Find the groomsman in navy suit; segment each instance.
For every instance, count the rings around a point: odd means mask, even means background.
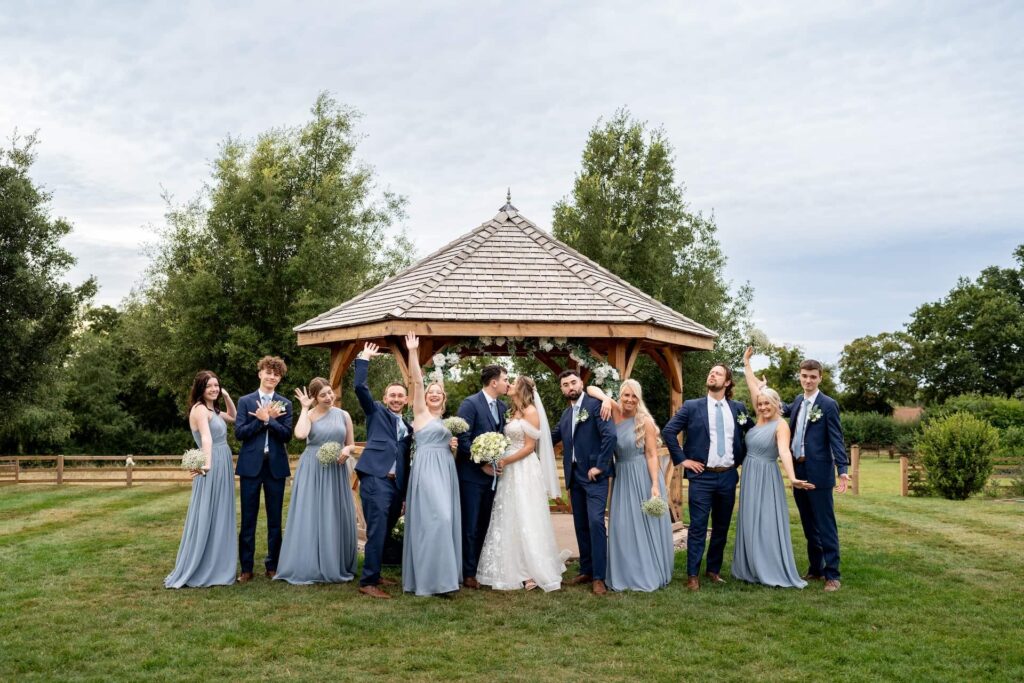
[[[282,539],[282,512],[285,482],[291,474],[286,447],[291,438],[293,416],[291,402],[275,389],[288,370],[282,358],[274,356],[265,356],[258,362],[259,390],[239,398],[234,433],[241,443],[235,472],[240,477],[241,525],[238,542],[241,570],[238,581],[244,583],[252,580],[255,551],[255,536],[259,511],[260,493],[262,488],[267,517],[267,555],[265,559],[266,577],[273,578],[276,574]]]
[[[616,441],[616,431],[613,422],[600,418],[601,402],[586,394],[582,380],[576,370],[566,370],[559,375],[560,389],[570,404],[563,413],[558,424],[552,431],[552,442],[563,444],[563,462],[565,481],[570,495],[575,531],[580,553],[580,573],[569,582],[573,584],[592,583],[593,594],[604,595],[607,591],[605,581],[607,565],[607,535],[605,522],[608,494],[608,478],[615,476],[612,456]]]
[[[687,400],[662,430],[662,436],[675,465],[682,464],[689,484],[688,502],[690,522],[687,534],[687,588],[696,592],[700,588],[699,573],[704,554],[709,516],[712,524],[712,532],[707,551],[706,576],[712,583],[725,583],[720,575],[727,538],[735,503],[739,467],[746,455],[745,432],[755,424],[743,403],[732,400],[733,382],[731,369],[723,365],[715,365],[710,370],[706,383],[708,394],[703,398]],[[679,433],[685,434],[683,448],[679,443]]]
[[[796,476],[815,485],[813,490],[793,489],[794,500],[797,506],[807,544],[809,568],[804,580],[825,580],[824,591],[832,592],[840,589],[840,552],[832,489],[844,494],[849,481],[848,462],[837,402],[818,390],[822,378],[822,365],[818,360],[806,359],[800,364],[800,382],[804,391],[788,408],[792,440],[792,451]]]
[[[509,386],[506,369],[499,365],[487,365],[481,372],[481,391],[469,396],[461,404],[456,414],[468,423],[470,429],[458,436],[456,463],[459,480],[462,531],[463,585],[467,588],[477,589],[480,585],[476,578],[477,566],[490,521],[495,492],[492,488],[495,472],[491,465],[474,463],[471,457],[471,444],[476,437],[487,432],[503,433],[506,421],[506,405],[498,398],[507,394]]]
[[[380,576],[386,544],[391,543],[391,533],[401,513],[408,480],[412,427],[402,416],[408,399],[406,387],[394,382],[385,388],[382,402],[375,401],[368,387],[367,380],[370,359],[380,354],[378,345],[367,342],[355,363],[355,392],[366,418],[367,431],[366,444],[356,465],[362,509],[366,525],[366,543],[359,591],[372,597],[387,599],[392,596],[380,589],[379,585],[394,585],[395,581]]]

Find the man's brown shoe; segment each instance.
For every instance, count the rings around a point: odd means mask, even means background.
[[[716,584],[726,584],[725,580],[721,578],[720,574],[716,573],[706,572],[705,577],[709,579],[711,583]]]
[[[367,586],[362,586],[358,589],[360,593],[376,598],[383,599],[390,599],[392,596],[382,590],[375,585],[365,585]]]
[[[688,576],[686,586],[688,590],[693,591],[699,591],[700,588],[699,579],[697,576]]]
[[[593,594],[598,595],[604,595],[608,592],[604,581],[599,579],[594,579],[592,585],[592,590]]]
[[[238,583],[247,583],[253,579],[253,572],[241,572],[237,580]]]
[[[583,574],[579,574],[570,580],[569,583],[573,585],[578,585],[590,583],[594,580],[591,576]]]
[[[809,582],[814,581],[824,581],[824,576],[814,574],[810,572],[802,576],[802,579]]]
[[[470,589],[479,589],[480,585],[478,581],[475,577],[466,577],[463,582],[463,587]]]
[[[380,577],[378,585],[385,586],[394,586],[399,584],[396,580],[384,577]]]
[[[265,575],[268,579],[273,579],[276,575],[277,574],[276,570],[266,570]]]
[[[839,590],[841,586],[841,582],[836,579],[830,579],[825,581],[824,590],[826,592],[834,592]]]

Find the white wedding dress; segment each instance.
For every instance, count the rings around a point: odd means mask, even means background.
[[[549,488],[546,484],[541,462],[536,451],[515,462],[505,466],[499,478],[489,526],[484,543],[476,577],[481,584],[488,585],[497,590],[513,590],[523,588],[526,581],[532,580],[545,591],[552,591],[560,588],[568,551],[558,552],[548,505]],[[507,423],[504,432],[511,442],[505,454],[514,453],[523,447],[526,436],[539,440],[542,432],[522,419],[514,419]]]

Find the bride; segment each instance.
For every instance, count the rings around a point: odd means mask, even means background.
[[[503,433],[512,441],[499,463],[500,477],[477,574],[478,581],[497,590],[531,589],[540,586],[545,592],[560,589],[567,553],[560,553],[556,545],[547,498],[561,495],[555,468],[553,448],[546,416],[532,379],[521,375],[508,392],[512,405],[510,418]]]

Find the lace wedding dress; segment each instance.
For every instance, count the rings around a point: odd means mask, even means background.
[[[478,582],[498,590],[512,590],[524,588],[524,582],[532,580],[545,591],[556,590],[560,587],[569,551],[558,552],[548,505],[549,489],[537,451],[523,458],[505,466],[499,478],[490,523],[484,543],[477,573]],[[527,436],[541,443],[542,431],[534,428],[524,419],[514,419],[505,426],[504,434],[512,441],[505,454],[514,453],[522,448]]]

